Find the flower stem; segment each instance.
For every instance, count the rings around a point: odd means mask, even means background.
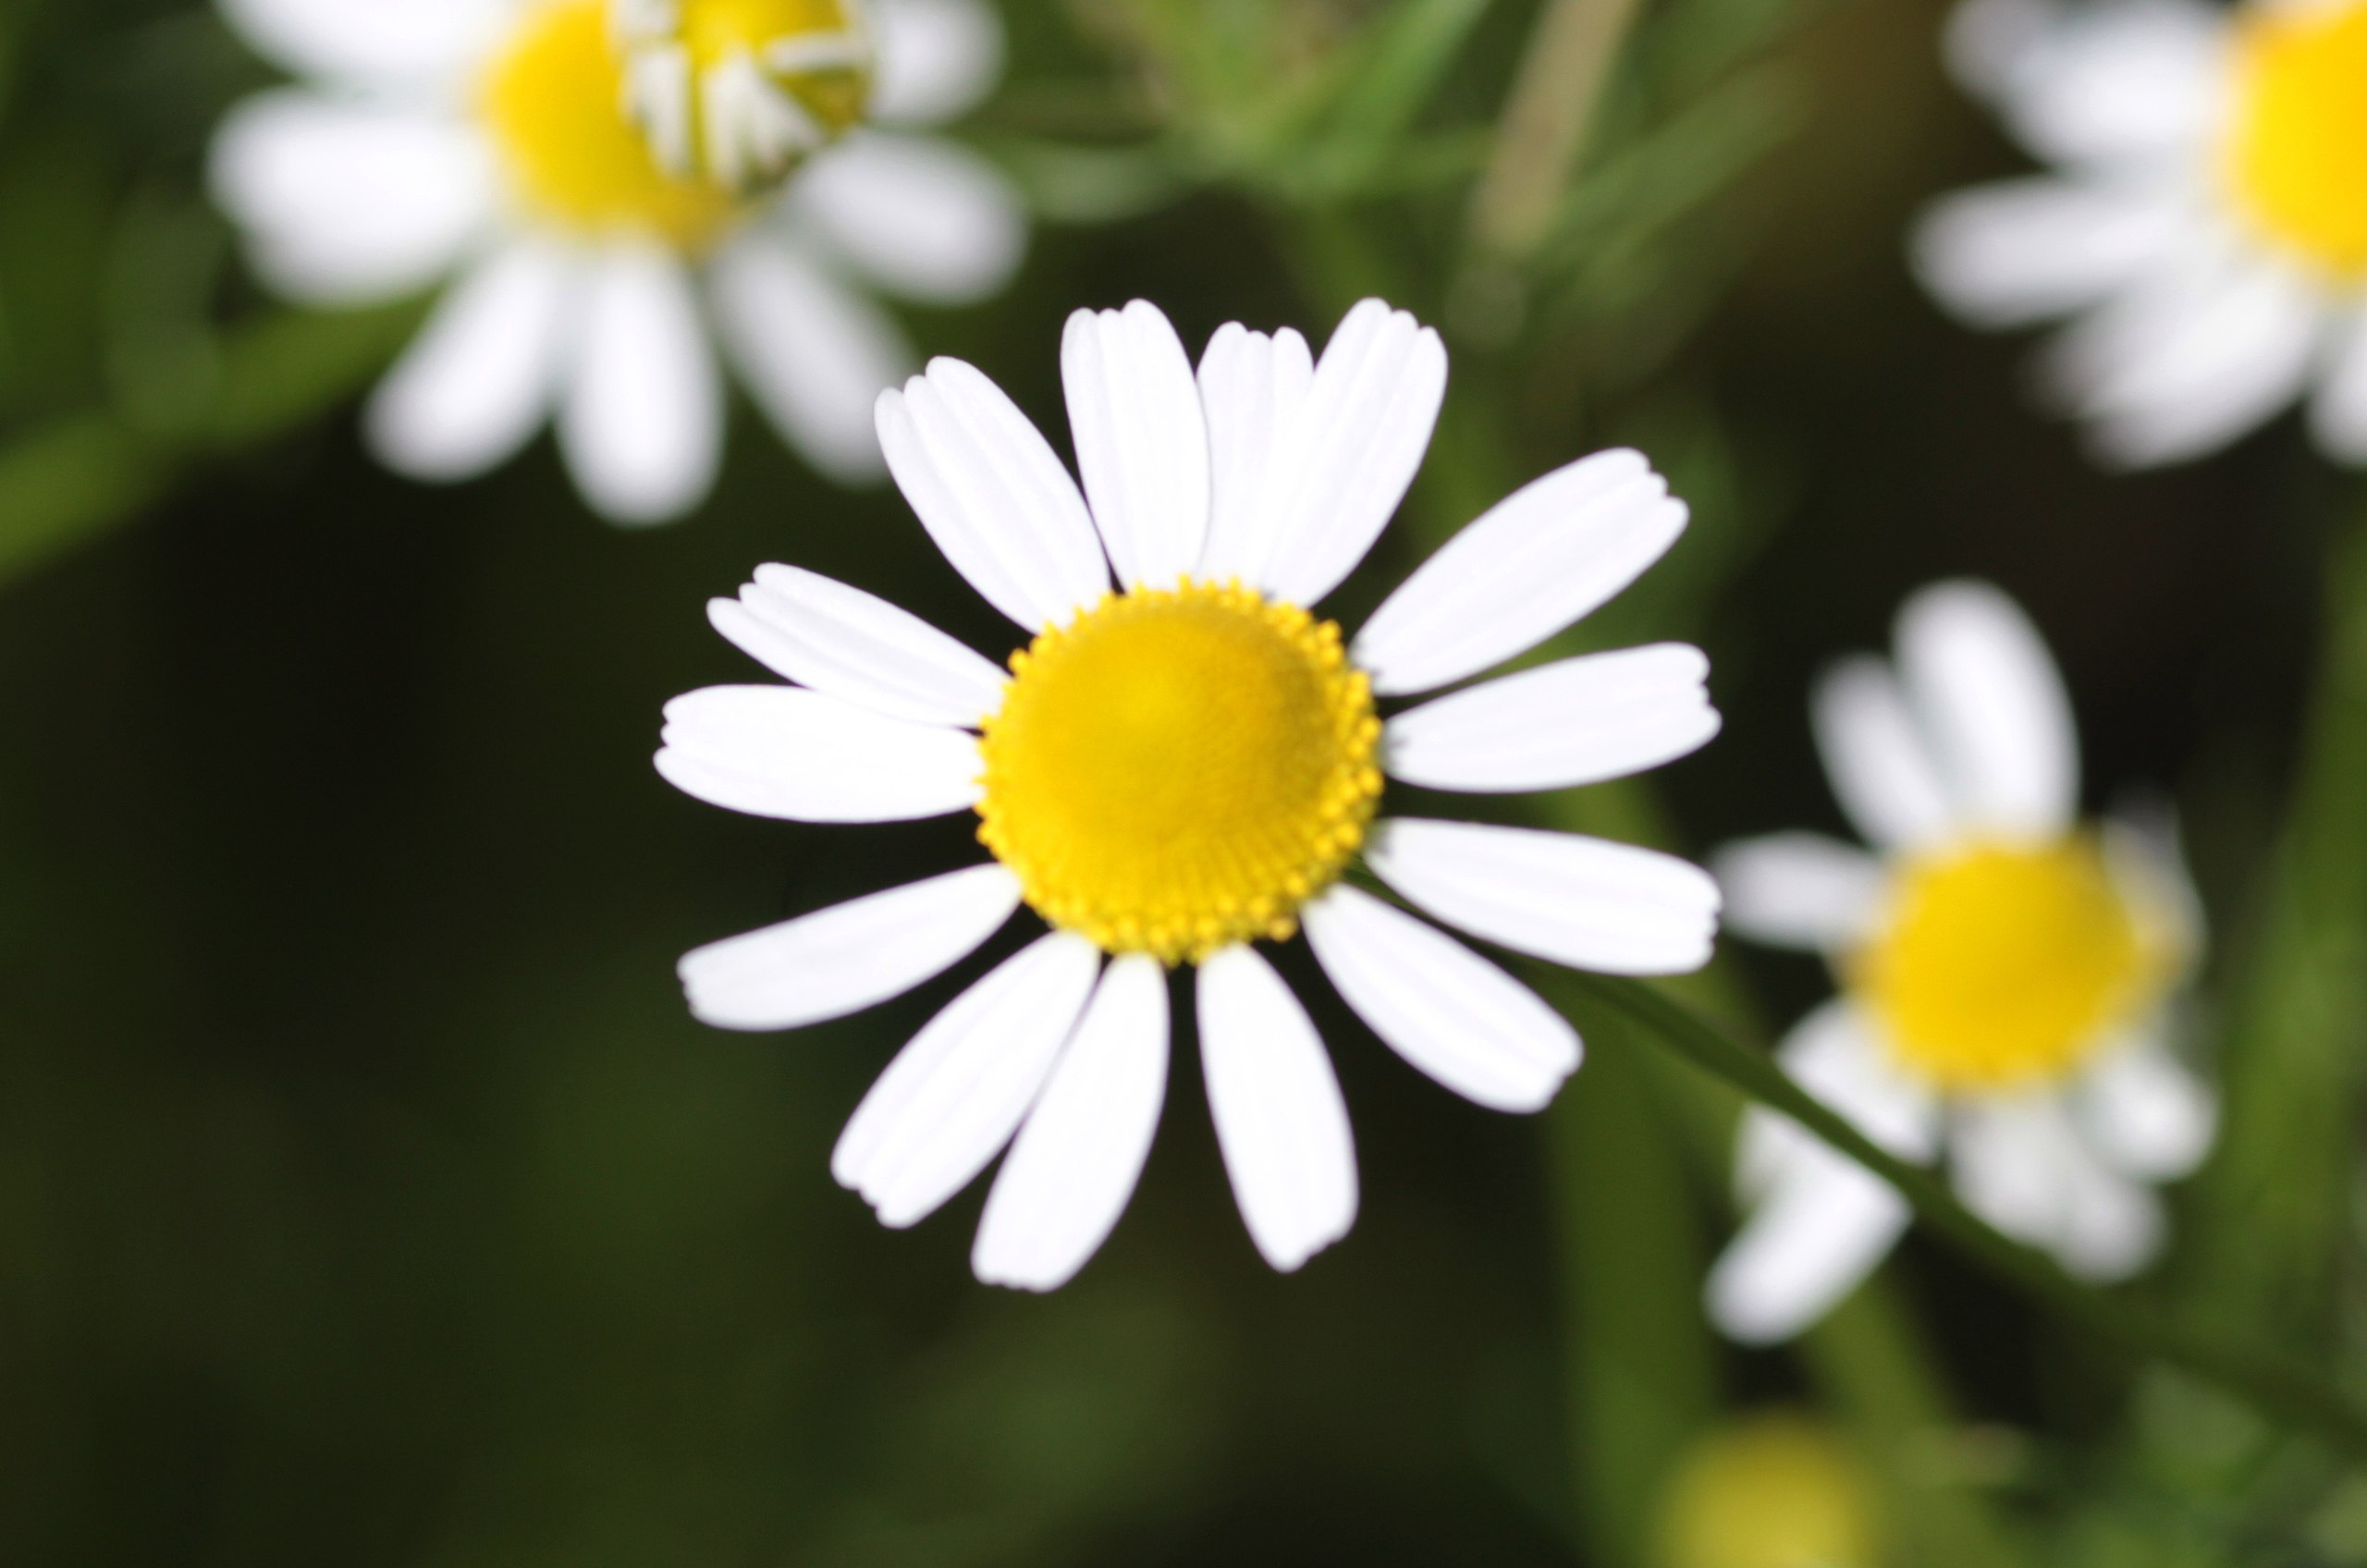
[[[1890,1182],[1936,1231],[1964,1253],[2055,1313],[2138,1358],[2164,1361],[2208,1380],[2284,1425],[2311,1432],[2353,1458],[2367,1458],[2367,1416],[2331,1391],[2324,1378],[2275,1356],[2232,1343],[2128,1300],[2105,1295],[2071,1279],[2044,1256],[2005,1237],[1966,1209],[1933,1173],[1888,1154],[1790,1079],[1765,1050],[1754,1047],[1649,984],[1588,975],[1580,981],[1585,990],[1629,1015],[1687,1060],[1770,1109],[1789,1116],[1836,1150]]]
[[[1549,0],[1537,22],[1498,129],[1494,154],[1473,197],[1469,227],[1479,251],[1513,262],[1527,254],[1544,236],[1586,142],[1613,65],[1639,5],[1637,0]]]

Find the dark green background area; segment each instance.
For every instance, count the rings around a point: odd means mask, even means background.
[[[1711,1352],[1687,1295],[1586,1260],[1703,1256],[1724,1233],[1721,1173],[1673,1150],[1690,1089],[1661,1060],[1607,1037],[1556,1110],[1562,1158],[1537,1123],[1483,1114],[1423,1080],[1349,1020],[1297,950],[1282,957],[1331,1041],[1355,1121],[1365,1199],[1355,1231],[1294,1278],[1267,1271],[1234,1214],[1188,1050],[1140,1194],[1079,1282],[1048,1300],[987,1291],[967,1274],[977,1190],[907,1235],[885,1231],[827,1173],[836,1131],[898,1045],[999,951],[864,1017],[783,1036],[725,1035],[687,1018],[671,969],[687,948],[975,857],[964,822],[825,830],[740,818],[679,796],[649,766],[663,702],[695,686],[763,678],[703,618],[762,560],[791,560],[888,595],[1000,657],[1014,632],[968,593],[891,493],[844,495],[809,478],[742,407],[715,500],[679,528],[621,533],[583,513],[546,443],[487,483],[439,492],[386,477],[357,448],[350,411],[176,468],[137,516],[0,587],[0,1562],[114,1568],[734,1568],[745,1564],[1609,1563],[1607,1511],[1648,1517],[1666,1411],[1805,1397],[1817,1384],[1791,1356]],[[2206,467],[2130,481],[2098,476],[2065,431],[2024,410],[2021,343],[1974,339],[1939,320],[1904,276],[1901,234],[1917,202],[2018,162],[1939,76],[1935,7],[1854,3],[1824,11],[1783,51],[1811,112],[1747,192],[1748,263],[1690,346],[1637,386],[1596,398],[1583,350],[1532,363],[1458,344],[1449,420],[1490,421],[1519,480],[1613,440],[1641,440],[1700,509],[1665,573],[1714,589],[1698,605],[1647,588],[1617,634],[1704,642],[1727,733],[1662,778],[1682,847],[1789,826],[1839,827],[1805,736],[1806,683],[1836,653],[1880,643],[1899,598],[1937,575],[1987,574],[2021,597],[2055,643],[2082,712],[2093,806],[2143,786],[2177,795],[2214,913],[2239,918],[2284,780],[2313,632],[2317,541],[2341,497],[2283,425]],[[200,14],[125,0],[75,0],[30,21],[0,137],[0,412],[12,437],[104,396],[107,374],[80,232],[117,223],[129,192],[193,190],[206,116],[254,70]],[[1197,345],[1225,319],[1327,332],[1343,301],[1310,221],[1218,190],[1109,227],[1048,227],[1007,300],[914,328],[1000,379],[1066,450],[1055,366],[1069,310],[1153,298]],[[2077,1442],[2105,1429],[2123,1373],[1919,1241],[1896,1279],[1968,1413]],[[1323,214],[1438,320],[1453,200]],[[1453,494],[1434,476],[1342,604],[1366,607],[1420,557]],[[1013,94],[1093,57],[1036,0],[1022,0]],[[1776,1023],[1822,993],[1812,964],[1735,953]],[[1524,6],[1481,32],[1471,93],[1499,90]]]

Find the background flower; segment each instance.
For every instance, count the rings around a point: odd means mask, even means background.
[[[588,502],[616,521],[643,524],[679,517],[705,498],[720,460],[724,406],[710,341],[723,349],[774,423],[817,469],[852,483],[879,472],[867,416],[872,397],[911,368],[904,335],[865,289],[938,303],[975,301],[1006,284],[1020,256],[1024,225],[1007,183],[973,153],[901,129],[956,116],[988,92],[1000,68],[1000,37],[975,0],[892,0],[832,18],[794,13],[810,31],[836,39],[871,15],[876,77],[853,72],[863,124],[807,159],[779,199],[724,191],[693,172],[668,173],[624,111],[628,55],[613,35],[607,0],[439,0],[391,8],[370,0],[222,0],[240,32],[302,82],[247,100],[226,120],[213,151],[213,184],[223,207],[248,231],[254,266],[276,289],[309,304],[345,305],[399,296],[453,279],[418,338],[371,401],[366,423],[374,450],[399,472],[430,480],[469,479],[505,460],[555,414],[561,448]],[[717,12],[754,27],[765,10]]]

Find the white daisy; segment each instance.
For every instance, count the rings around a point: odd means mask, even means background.
[[[602,0],[223,0],[221,8],[257,48],[302,80],[240,103],[216,134],[212,173],[218,202],[246,230],[257,271],[288,298],[328,306],[392,299],[454,279],[419,337],[377,390],[366,415],[371,446],[392,468],[423,480],[463,480],[502,463],[555,414],[562,450],[588,502],[614,521],[643,524],[681,516],[705,497],[719,463],[724,406],[709,330],[774,423],[817,469],[852,483],[880,472],[870,405],[915,364],[902,332],[865,288],[941,304],[978,300],[1007,282],[1024,248],[1024,221],[1009,184],[974,153],[902,129],[950,118],[981,98],[1000,72],[1000,32],[977,0],[680,0],[669,14],[701,53],[730,64],[750,48],[817,38],[839,51],[723,101],[740,113],[708,113],[720,136],[758,137],[791,84],[804,92],[802,131],[846,135],[804,160],[777,196],[742,195],[692,169],[666,170],[628,113],[629,55]]]
[[[1974,189],[1942,200],[1923,221],[1913,247],[1922,277],[1940,299],[1974,325],[2004,328],[2072,313],[2080,317],[2043,362],[2047,393],[2086,424],[2101,459],[2134,467],[2186,459],[2226,445],[2305,396],[2319,446],[2343,461],[2367,461],[2367,0],[2252,0],[2231,10],[2199,0],[2096,0],[2067,8],[2047,0],[1973,0],[1956,18],[1949,54],[1960,78],[1993,102],[2020,141],[2060,172]]]
[[[1637,453],[1600,453],[1530,484],[1440,549],[1349,643],[1310,612],[1368,553],[1420,466],[1445,389],[1445,349],[1409,316],[1368,300],[1348,314],[1318,363],[1300,336],[1221,328],[1196,371],[1167,318],[1147,303],[1072,318],[1062,362],[1083,492],[1031,423],[976,369],[945,359],[878,404],[879,433],[895,479],[936,543],[977,591],[1034,639],[1004,669],[865,592],[780,565],[711,610],[720,632],[792,683],[695,692],[669,704],[659,771],[690,794],[736,810],[803,821],[880,822],[975,810],[991,861],[691,953],[681,968],[694,1013],[721,1027],[777,1030],[849,1013],[910,989],[970,954],[1026,902],[1053,928],[951,1002],[892,1063],[845,1129],[832,1169],[893,1227],[920,1220],[1012,1146],[987,1202],[973,1260],[983,1280],[1048,1290],[1073,1276],[1116,1222],[1146,1158],[1165,1091],[1170,1027],[1166,967],[1196,965],[1199,1043],[1216,1128],[1242,1214],[1262,1256],[1285,1271],[1346,1233],[1358,1206],[1351,1129],[1331,1066],[1306,1012],[1253,943],[1306,932],[1313,953],[1350,1007],[1416,1068],[1483,1106],[1521,1112],[1546,1105],[1581,1054],[1571,1026],[1524,986],[1434,926],[1342,878],[1357,863],[1412,904],[1480,939],[1566,965],[1640,974],[1694,970],[1711,951],[1718,891],[1705,872],[1659,852],[1558,832],[1376,815],[1384,775],[1441,790],[1498,792],[1563,788],[1629,774],[1696,750],[1717,730],[1699,652],[1673,644],[1564,659],[1380,717],[1376,701],[1439,691],[1510,660],[1578,620],[1644,571],[1680,534],[1687,513]]]
[[[2167,1005],[2200,944],[2200,916],[2169,831],[2132,821],[2085,829],[2078,817],[2078,741],[2067,697],[2043,643],[2012,602],[1990,586],[1957,582],[1922,591],[1901,611],[1895,668],[1869,655],[1844,664],[1820,685],[1812,717],[1837,799],[1878,854],[1805,832],[1731,845],[1714,862],[1733,930],[1760,940],[1826,954],[1844,993],[1797,1025],[1778,1054],[1792,1077],[1895,1156],[1920,1161],[1949,1152],[1956,1192],[1983,1219],[2092,1279],[2122,1278],[2152,1258],[2165,1225],[2150,1184],[2186,1174],[2205,1154],[2215,1127],[2215,1103],[2168,1047]],[[1909,1210],[1894,1190],[1784,1117],[1754,1108],[1742,1127],[1735,1170],[1748,1220],[1709,1280],[1708,1305],[1722,1329],[1748,1342],[1783,1340],[1813,1323],[1874,1268],[1907,1226]]]

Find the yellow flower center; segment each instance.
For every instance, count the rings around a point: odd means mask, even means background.
[[[1768,1414],[1718,1429],[1695,1446],[1678,1468],[1662,1504],[1661,1561],[1672,1568],[1871,1568],[1881,1559],[1870,1484],[1862,1465],[1825,1429],[1800,1417]]]
[[[785,177],[804,159],[860,122],[871,86],[872,48],[852,0],[612,0],[629,59],[630,110],[647,133],[661,165],[680,174],[699,174],[730,190],[746,190]]]
[[[1190,584],[1111,596],[1012,657],[1013,677],[1000,712],[985,723],[981,840],[1019,876],[1029,903],[1051,924],[1081,933],[1109,952],[1147,951],[1166,962],[1196,962],[1235,941],[1290,937],[1302,904],[1333,881],[1362,843],[1382,785],[1374,759],[1380,733],[1367,677],[1346,661],[1338,626],[1242,587]]]
[[[2367,0],[2337,7],[2254,5],[2238,27],[2238,93],[2228,160],[2238,205],[2271,239],[2338,279],[2367,282]]]
[[[607,0],[552,0],[529,8],[483,80],[479,104],[519,199],[538,217],[586,234],[654,234],[686,251],[700,251],[718,239],[742,214],[742,203],[701,179],[672,177],[660,167],[645,138],[626,114],[626,61],[614,38]]]
[[[1980,842],[1908,864],[1895,882],[1881,928],[1847,962],[1847,980],[1884,1023],[1890,1042],[1910,1068],[1944,1089],[1978,1091],[2008,1087],[2059,1076],[2082,1061],[2113,1025],[2152,1001],[2167,974],[2168,944],[2117,886],[2095,841],[2079,837],[2035,848]]]

